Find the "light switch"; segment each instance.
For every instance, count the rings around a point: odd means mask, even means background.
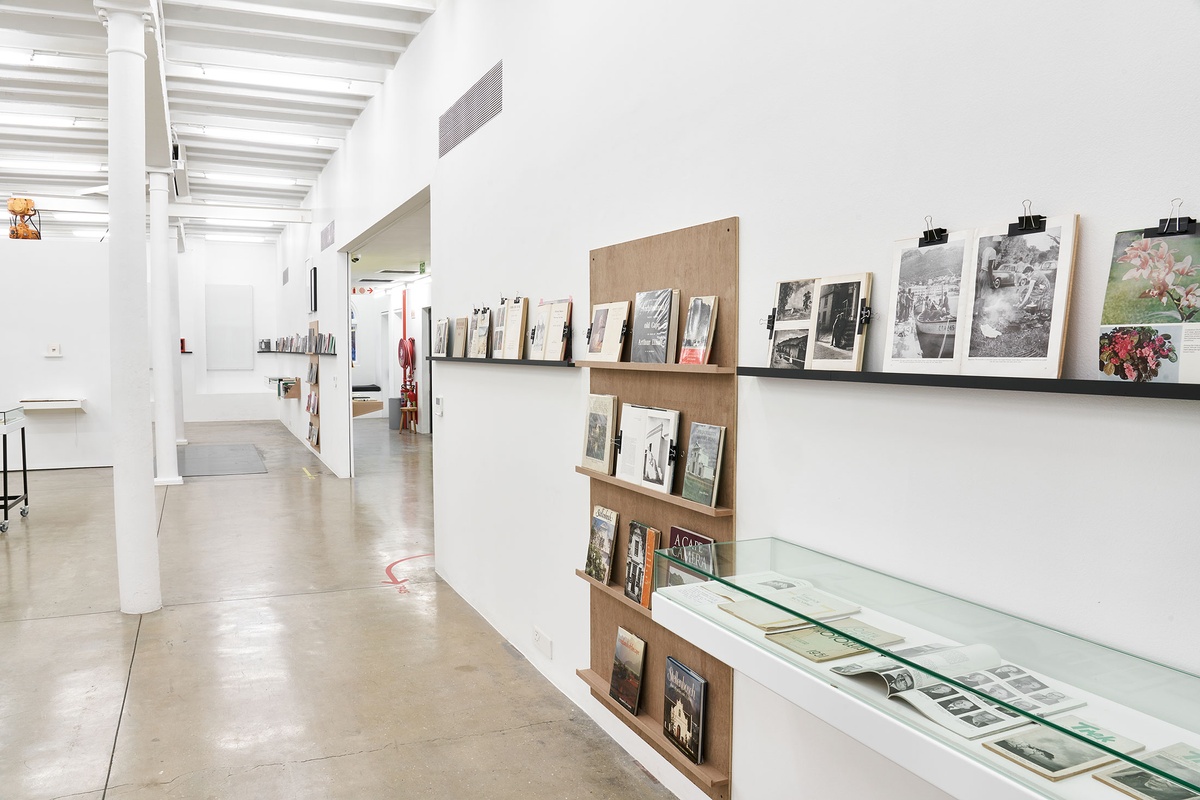
[[[439,417],[443,416],[444,412],[443,397],[439,396],[434,398],[434,414]]]
[[[61,357],[62,355],[61,348],[59,343],[52,343],[47,345],[46,357]]]

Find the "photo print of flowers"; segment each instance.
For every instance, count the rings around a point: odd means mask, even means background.
[[[1098,369],[1105,377],[1140,382],[1200,382],[1200,236],[1145,237],[1140,229],[1117,233],[1102,314],[1098,346]]]

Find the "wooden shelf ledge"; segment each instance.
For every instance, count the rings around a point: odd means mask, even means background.
[[[697,765],[685,757],[663,734],[661,720],[655,720],[643,713],[635,716],[609,696],[609,681],[592,670],[577,670],[577,674],[589,687],[593,696],[603,704],[676,768],[687,775],[710,794],[729,785],[729,776],[704,763]]]
[[[588,360],[575,360],[576,366],[587,368],[638,371],[671,372],[693,374],[733,374],[737,371],[736,367],[711,364],[696,365],[690,364],[664,364],[633,362],[615,362]]]
[[[592,577],[583,570],[576,569],[576,575],[590,584],[594,588],[609,596],[613,599],[639,612],[648,618],[652,617],[650,609],[629,599],[620,588],[609,584],[604,584]]]
[[[634,492],[645,496],[654,498],[707,516],[716,518],[733,516],[733,509],[721,506],[713,507],[706,506],[683,498],[677,495],[660,492],[582,467],[576,466],[575,471],[590,478]]]
[[[437,356],[426,356],[427,360],[434,362],[443,362],[466,363],[481,365],[506,365],[544,367],[573,368],[578,365],[570,360],[547,360],[480,358]]]

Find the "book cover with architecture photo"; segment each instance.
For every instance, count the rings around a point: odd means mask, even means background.
[[[711,507],[716,505],[720,469],[723,452],[725,430],[724,426],[716,426],[697,422],[693,422],[690,430],[682,493],[683,498]]]
[[[638,711],[645,650],[645,641],[622,628],[618,627],[614,656],[613,668],[610,685],[610,696],[635,716]]]

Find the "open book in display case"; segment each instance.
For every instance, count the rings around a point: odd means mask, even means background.
[[[605,584],[578,572],[590,585],[590,666],[578,671],[595,698],[710,797],[725,800],[731,796],[733,673],[727,664],[651,619],[650,612],[624,595],[630,521],[658,529],[664,543],[672,526],[688,529],[725,543],[735,539],[737,408],[737,349],[738,219],[730,218],[594,250],[590,253],[590,300],[592,304],[632,301],[639,292],[668,288],[678,289],[681,305],[693,297],[718,296],[721,310],[708,365],[679,365],[677,352],[661,365],[621,362],[575,362],[589,369],[590,392],[599,395],[615,395],[618,402],[676,410],[680,414],[675,468],[670,494],[654,491],[588,470],[577,470],[590,479],[590,509],[598,505],[619,513],[610,582]],[[694,763],[664,732],[666,668],[671,657],[706,681],[704,700],[701,763]],[[686,440],[692,421],[726,427],[716,509],[682,500]],[[618,627],[646,641],[638,711],[633,715],[608,695]],[[681,340],[686,319],[680,314],[676,339]]]
[[[1050,798],[1057,800],[1185,800],[1200,797],[1200,676],[1121,652],[781,540],[766,538],[658,550],[656,554],[652,614],[653,621],[954,796],[979,800]]]

